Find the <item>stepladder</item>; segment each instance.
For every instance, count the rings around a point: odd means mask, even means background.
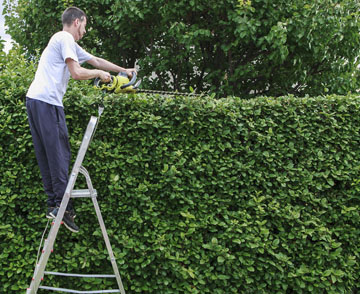
[[[89,173],[82,164],[86,153],[96,130],[97,124],[99,118],[91,116],[77,155],[75,162],[73,166],[63,198],[56,218],[52,220],[52,224],[48,236],[45,240],[41,254],[36,263],[34,273],[29,288],[27,288],[26,294],[36,294],[39,289],[65,293],[118,293],[125,294],[125,292],[115,258],[112,249],[104,222],[97,199],[97,191],[93,186]],[[54,244],[58,233],[68,204],[71,198],[87,197],[91,198],[106,246],[114,274],[92,274],[64,273],[49,271],[45,271],[48,262],[54,247]],[[51,275],[67,277],[92,278],[114,278],[119,289],[101,290],[96,290],[86,291],[63,288],[57,288],[43,285],[45,275]],[[83,175],[86,179],[87,189],[74,190],[74,187],[79,173]],[[99,107],[99,117],[102,111]]]

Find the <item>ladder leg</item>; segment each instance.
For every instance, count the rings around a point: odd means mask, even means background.
[[[50,255],[53,249],[53,246],[63,217],[68,203],[70,198],[70,194],[65,194],[63,199],[57,216],[50,230],[47,241],[45,242],[43,250],[40,258],[38,263],[35,268],[34,275],[31,282],[30,286],[27,290],[26,294],[36,294],[40,284],[43,279],[46,266]]]
[[[125,294],[125,292],[117,265],[112,249],[107,232],[105,226],[100,209],[96,197],[89,173],[87,171],[84,167],[80,167],[80,172],[85,176],[87,184],[88,187],[90,192],[92,201],[95,208],[96,213],[100,226],[109,256],[118,285],[121,294]]]
[[[116,260],[113,253],[105,226],[100,210],[97,200],[94,196],[92,199],[96,212],[102,232],[106,245],[109,255],[111,262],[116,278],[121,294],[125,294],[125,292],[117,265]]]

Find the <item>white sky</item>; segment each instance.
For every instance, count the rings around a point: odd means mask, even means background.
[[[5,34],[5,30],[4,17],[2,14],[3,6],[3,0],[0,0],[0,33],[1,39],[2,39],[6,41],[5,46],[5,50],[7,53],[12,46],[11,43],[11,39],[9,35]]]

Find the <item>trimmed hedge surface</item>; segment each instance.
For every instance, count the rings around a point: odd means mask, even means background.
[[[234,97],[215,100],[210,97],[195,98],[134,95],[106,96],[106,107],[84,162],[92,178],[125,288],[128,293],[215,293],[355,293],[360,287],[359,248],[360,227],[358,186],[354,184],[359,177],[360,153],[360,98],[356,96],[303,98],[287,97],[244,100]],[[45,226],[46,196],[43,191],[27,121],[24,97],[30,80],[15,75],[0,79],[0,156],[1,160],[0,213],[0,293],[24,293],[31,280],[38,247]],[[80,234],[72,234],[61,227],[47,270],[79,273],[113,273],[91,201],[87,199],[76,199],[77,222],[81,228]],[[92,91],[88,85],[76,82],[71,85],[65,100],[65,106],[74,160],[89,118],[97,113],[98,93]],[[113,280],[45,278],[44,285],[82,290],[110,289],[117,286]],[[76,188],[85,188],[85,182],[80,174]]]

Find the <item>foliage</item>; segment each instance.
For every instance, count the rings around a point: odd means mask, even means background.
[[[34,53],[36,49],[43,49],[54,32],[60,29],[59,18],[65,7],[75,4],[85,10],[89,16],[88,34],[81,43],[89,50],[124,66],[132,67],[136,61],[140,67],[140,74],[144,79],[143,85],[147,88],[188,90],[190,86],[200,92],[206,91],[215,92],[220,96],[234,95],[244,97],[262,95],[275,96],[293,94],[297,96],[331,94],[344,94],[359,89],[358,64],[359,48],[359,2],[351,0],[294,0],[290,1],[268,0],[258,0],[248,1],[242,0],[206,1],[182,0],[176,1],[154,0],[135,1],[125,0],[80,0],[76,2],[69,0],[41,0],[37,1],[21,0],[8,0],[6,9],[9,34],[30,53]]]
[[[3,54],[3,51],[5,47],[4,42],[5,42],[0,36],[0,54]]]
[[[300,99],[292,96],[277,98],[266,97],[247,100],[232,97],[216,100],[210,97],[195,98],[134,95],[105,96],[106,106],[84,163],[92,178],[120,271],[127,293],[155,293],[159,294],[204,293],[226,294],[234,293],[351,293],[360,287],[359,249],[360,221],[358,186],[351,184],[359,178],[360,154],[360,98],[356,96],[332,96]],[[0,172],[2,176],[0,190],[0,293],[22,293],[29,285],[42,232],[45,225],[45,199],[33,150],[24,103],[24,97],[36,67],[13,49],[5,59],[0,59],[3,69],[0,73]],[[76,207],[81,231],[77,236],[61,228],[47,269],[61,272],[113,273],[91,203],[88,199],[76,199]],[[65,105],[74,159],[90,115],[96,115],[100,95],[85,82],[72,82],[66,96]],[[49,278],[45,275],[45,285],[84,290],[108,289],[116,287],[113,280],[73,279]],[[83,188],[84,181],[80,177],[76,188]]]
[[[6,54],[5,51],[5,40],[3,40],[0,36],[0,60],[3,60],[4,59]],[[0,62],[0,70],[1,68],[1,63],[3,62]]]

